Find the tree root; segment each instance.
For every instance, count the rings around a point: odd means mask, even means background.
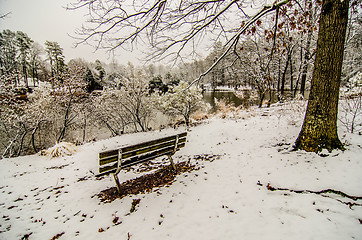
[[[348,198],[354,201],[361,200],[362,198],[362,196],[355,196],[349,195],[341,191],[332,189],[327,189],[319,191],[305,190],[297,190],[285,188],[276,188],[270,185],[272,184],[268,183],[266,186],[266,188],[270,191],[287,191],[296,193],[300,194],[304,194],[309,193],[321,195],[321,196],[331,198],[348,206],[351,210],[353,206],[362,206],[362,204],[361,204],[354,202],[345,202],[327,195],[324,194],[328,193],[332,193],[341,196],[345,198]],[[258,181],[257,185],[261,186],[265,186],[262,184]]]

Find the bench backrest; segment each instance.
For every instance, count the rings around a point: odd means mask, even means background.
[[[128,146],[123,147],[119,149],[106,151],[99,153],[99,174],[105,174],[117,171],[118,165],[118,159],[120,159],[120,167],[121,169],[156,158],[165,155],[171,155],[177,151],[181,148],[185,146],[186,140],[187,132],[186,132],[150,141],[144,142],[139,144]],[[175,145],[177,141],[177,147]]]

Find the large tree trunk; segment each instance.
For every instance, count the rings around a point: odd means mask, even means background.
[[[312,152],[317,152],[327,148],[330,151],[334,149],[343,149],[343,146],[338,137],[337,130],[337,121],[338,105],[340,81],[343,57],[344,46],[348,16],[349,0],[324,0],[323,2],[320,20],[320,25],[317,44],[317,49],[311,86],[311,90],[304,122],[300,133],[295,145],[296,148]]]

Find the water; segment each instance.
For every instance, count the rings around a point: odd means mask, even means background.
[[[218,101],[222,100],[222,99],[226,101],[227,104],[232,104],[236,107],[240,106],[241,105],[246,105],[247,103],[247,99],[244,98],[244,99],[237,97],[234,92],[230,91],[205,91],[203,94],[203,98],[206,103],[210,104],[212,108],[212,112],[216,112],[217,109],[215,99],[219,100]]]
[[[227,104],[232,104],[236,107],[243,106],[258,105],[260,100],[259,99],[258,93],[252,94],[257,97],[251,97],[251,91],[249,90],[242,90],[238,92],[240,92],[240,96],[236,96],[234,92],[232,91],[205,91],[203,94],[203,98],[205,102],[210,104],[212,108],[212,112],[216,112],[217,109],[215,99],[219,101],[223,99],[224,100],[225,100]],[[277,91],[272,91],[271,94],[268,90],[265,94],[264,102],[265,101],[269,101],[271,96],[271,103],[275,103],[279,101],[278,95]],[[292,93],[292,92],[286,90],[284,94],[283,94],[286,99],[291,97]],[[308,96],[310,92],[306,92],[306,96]]]

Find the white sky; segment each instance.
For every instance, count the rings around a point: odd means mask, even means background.
[[[71,38],[68,34],[74,35],[75,29],[80,27],[85,20],[84,11],[68,11],[64,8],[68,3],[76,1],[68,0],[0,0],[0,14],[11,12],[11,15],[3,20],[0,20],[0,30],[9,29],[13,31],[22,31],[27,34],[30,38],[44,47],[44,44],[46,40],[58,42],[63,49],[67,61],[73,58],[82,58],[87,61],[92,62],[98,59],[105,62],[111,62],[112,57],[104,51],[98,51],[94,54],[94,48],[89,46],[84,45],[74,48],[74,44],[75,40]],[[118,52],[119,56],[114,57],[118,63],[126,64],[129,61],[138,64],[139,62],[135,56],[136,55],[129,52]]]
[[[140,50],[131,52],[127,52],[122,49],[118,49],[115,56],[110,55],[103,50],[99,50],[94,53],[95,49],[87,45],[81,45],[76,48],[74,46],[75,40],[68,35],[75,35],[75,30],[81,27],[86,20],[85,13],[86,8],[74,11],[69,11],[65,9],[66,5],[77,0],[0,0],[0,14],[11,13],[7,18],[0,20],[0,31],[7,29],[14,31],[22,31],[28,35],[31,39],[43,46],[46,40],[58,42],[63,49],[66,58],[66,62],[74,58],[81,58],[89,62],[93,62],[97,59],[106,62],[111,62],[114,58],[118,63],[125,64],[129,61],[137,65],[144,63],[140,60],[143,56]],[[210,48],[201,49],[201,54],[208,52]],[[143,48],[139,44],[138,49]]]

